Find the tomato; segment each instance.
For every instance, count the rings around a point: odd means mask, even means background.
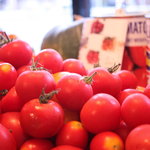
[[[127,70],[132,71],[134,67],[134,64],[128,53],[128,52],[125,48],[122,62],[121,70]]]
[[[54,73],[62,71],[63,62],[63,58],[62,57],[56,50],[52,49],[45,49],[41,51],[35,56],[35,62],[37,61],[39,65],[39,66],[43,67],[48,70],[51,72],[49,73]]]
[[[80,115],[80,119],[83,125],[89,132],[97,134],[103,131],[113,130],[117,128],[119,125],[121,117],[120,106],[119,102],[112,96],[108,94],[102,93],[92,96],[86,103],[85,103],[81,110]]]
[[[4,97],[2,98],[1,103],[1,109],[3,113],[6,112],[14,112],[12,111],[16,112],[19,112],[21,110],[22,106],[21,98],[17,95],[15,88],[16,87],[12,87]]]
[[[24,142],[25,143],[21,146],[20,150],[51,150],[51,149],[53,146],[52,142],[50,140],[46,139],[38,139],[32,138],[28,140]]]
[[[16,143],[16,142],[13,136],[6,127],[4,127],[1,123],[0,126],[0,150],[17,150]]]
[[[74,146],[68,145],[61,145],[57,146],[51,149],[52,150],[84,150],[82,149]]]
[[[133,72],[126,70],[120,70],[117,72],[115,73],[118,74],[122,81],[122,90],[129,88],[136,88],[137,86],[138,80],[136,76],[135,77],[135,73],[134,75]]]
[[[3,113],[0,118],[0,123],[7,128],[14,137],[17,145],[18,150],[19,149],[21,145],[25,142],[25,139],[26,141],[28,137],[24,132],[20,124],[20,113],[18,112],[6,112],[8,113]]]
[[[16,70],[11,64],[7,63],[0,63],[0,91],[2,90],[6,90],[4,89],[8,90],[15,85],[15,84],[17,77],[17,72]]]
[[[28,65],[23,65],[25,66],[21,66],[21,67],[17,69],[18,77],[22,72],[26,71],[30,71],[31,70],[30,67],[32,66]]]
[[[146,46],[135,46],[133,47],[134,46],[128,48],[130,54],[129,54],[131,57],[133,61],[137,66],[141,67],[145,67],[146,65]]]
[[[150,148],[150,124],[143,124],[139,126],[138,126],[132,130],[131,131],[128,136],[126,140],[125,146],[126,150],[149,150]]]
[[[112,132],[102,132],[94,136],[90,143],[90,150],[124,150],[124,145],[122,140],[116,133]]]
[[[122,139],[124,143],[125,142],[127,137],[130,132],[130,129],[129,128],[123,120],[120,122],[120,123],[119,127],[113,132],[117,133]]]
[[[69,59],[65,59],[63,62],[63,67],[62,71],[72,72],[73,73],[77,73],[81,75],[87,75],[87,69],[86,71],[85,67],[81,61],[77,59],[73,58],[67,58]]]
[[[21,74],[18,77],[15,84],[15,88],[18,95],[22,100],[22,102],[27,102],[29,100],[36,98],[38,98],[42,92],[43,88],[44,89],[46,93],[51,92],[53,90],[55,90],[55,82],[53,77],[48,71],[42,70],[36,71],[26,71]]]
[[[137,78],[138,80],[138,84],[137,82],[138,86],[146,87],[148,82],[148,73],[146,67],[140,67],[142,68],[137,68],[133,70],[133,72]]]
[[[41,101],[43,99],[33,99],[28,102],[22,107],[20,121],[23,128],[26,133],[33,137],[38,138],[46,138],[54,136],[60,129],[64,123],[64,112],[62,108],[59,104],[55,102],[50,100],[45,102]]]
[[[145,87],[144,92],[144,94],[150,98],[150,84],[149,84]]]
[[[91,85],[87,83],[86,82],[82,76],[78,74],[74,73],[75,74],[72,74],[65,76],[60,79],[56,85],[56,89],[60,89],[56,97],[59,103],[65,108],[73,111],[77,111],[79,112],[86,101],[93,95],[93,91]]]
[[[64,125],[58,133],[56,137],[56,145],[70,145],[82,148],[85,148],[87,146],[88,140],[88,132],[86,131],[81,123],[82,122],[76,121],[70,121],[65,124]]]
[[[33,53],[32,49],[29,44],[24,41],[20,40],[15,40],[13,41],[8,43],[4,45],[0,48],[0,60],[7,62],[13,65],[16,69],[24,65],[27,65],[30,61],[32,58],[32,53]]]
[[[122,90],[117,96],[117,100],[121,103],[119,104],[122,104],[125,98],[130,95],[134,93],[142,93],[142,92],[136,89],[126,89]]]
[[[121,110],[122,118],[130,129],[134,128],[139,125],[146,123],[150,123],[150,99],[148,97],[141,93],[135,93],[133,94],[132,94],[126,97],[121,106]]]
[[[95,71],[96,73],[93,77],[93,81],[91,85],[92,85],[93,90],[94,94],[101,93],[105,93],[110,94],[114,96],[120,91],[120,86],[121,82],[119,83],[116,78],[117,78],[114,74],[113,76],[110,72],[109,73],[107,69],[101,67],[98,67],[94,68],[90,70],[89,71],[88,76],[91,76]],[[114,87],[115,85],[115,89]]]

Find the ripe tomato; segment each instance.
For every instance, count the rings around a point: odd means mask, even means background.
[[[27,65],[30,61],[32,59],[32,55],[33,53],[32,49],[29,44],[24,41],[19,40],[15,40],[13,41],[8,43],[4,45],[0,48],[0,60],[7,62],[13,65],[16,69],[24,65]]]
[[[124,150],[124,145],[122,140],[116,133],[112,132],[102,132],[94,136],[90,143],[90,150]]]
[[[145,87],[144,92],[144,94],[150,98],[150,84],[149,84]]]
[[[0,150],[17,150],[16,143],[16,142],[13,136],[6,127],[4,127],[1,123],[0,126]]]
[[[17,72],[16,70],[11,64],[7,63],[0,63],[0,91],[2,90],[6,90],[4,89],[8,90],[14,86],[17,78]]]
[[[117,128],[119,125],[121,117],[120,109],[120,105],[118,101],[112,96],[108,94],[100,93],[102,94],[97,94],[91,97],[84,105],[81,110],[80,115],[81,123],[82,121],[83,125],[89,132],[94,133],[99,133],[103,131],[113,130]]]
[[[64,123],[64,113],[62,107],[57,103],[51,100],[46,102],[46,103],[40,101],[42,100],[38,99],[32,99],[24,105],[21,111],[21,116],[20,118],[21,124],[25,132],[31,136],[37,138],[46,138],[54,136],[60,129]]]
[[[81,61],[77,59],[73,58],[67,58],[69,59],[65,59],[63,62],[63,66],[62,71],[72,72],[73,73],[77,73],[81,75],[87,75],[87,69],[86,71],[85,67]]]
[[[130,129],[129,128],[123,120],[120,122],[120,123],[119,127],[115,130],[115,134],[116,133],[122,138],[123,142],[125,142],[127,137],[130,132]]]
[[[94,68],[90,70],[89,71],[88,76],[91,76],[95,71],[96,73],[93,77],[93,81],[91,85],[92,85],[93,90],[94,94],[101,93],[105,93],[110,94],[114,96],[120,91],[120,87],[121,81],[120,83],[118,82],[119,78],[117,81],[117,76],[113,75],[110,72],[109,73],[107,69],[101,67],[98,67]],[[115,89],[114,87],[115,85]]]
[[[28,140],[24,142],[25,143],[21,146],[20,150],[51,150],[51,149],[53,146],[52,142],[50,140],[46,139],[36,139],[32,138]]]
[[[122,90],[117,96],[117,100],[121,103],[119,104],[122,104],[125,98],[130,95],[134,93],[142,93],[142,92],[136,89],[126,89]]]
[[[65,108],[73,111],[77,111],[79,112],[86,101],[93,95],[93,91],[91,85],[86,83],[87,82],[83,80],[85,79],[80,75],[75,73],[68,75],[61,78],[56,85],[56,89],[60,89],[56,97],[59,103]]]
[[[53,77],[49,72],[44,70],[39,70],[41,71],[26,71],[21,74],[18,77],[15,84],[15,88],[18,95],[22,100],[22,102],[26,102],[34,98],[38,98],[40,95],[43,89],[44,89],[46,93],[51,92],[53,90],[55,90],[55,82]]]
[[[57,146],[51,149],[52,150],[84,150],[82,149],[74,146],[68,145],[61,145]]]
[[[8,92],[1,100],[1,109],[3,113],[6,112],[14,112],[12,111],[16,112],[19,112],[21,110],[22,106],[21,98],[17,95],[15,88],[16,87],[12,87]]]
[[[129,54],[130,52],[129,56],[130,55],[132,59],[135,64],[140,67],[145,67],[146,65],[146,46],[136,46],[128,48],[129,50]]]
[[[143,124],[139,126],[138,126],[132,130],[131,131],[128,136],[126,140],[125,146],[126,150],[149,150],[150,148],[150,124]]]
[[[1,114],[0,121],[1,124],[7,128],[14,137],[17,145],[18,150],[19,149],[21,145],[25,142],[25,139],[26,141],[28,137],[24,132],[20,124],[20,112],[9,112]]]
[[[121,110],[122,118],[130,129],[134,128],[139,125],[146,123],[150,123],[150,99],[148,97],[141,93],[135,93],[133,94],[132,94],[126,97],[121,106]]]
[[[88,133],[85,129],[81,123],[82,122],[76,121],[70,121],[68,122],[61,128],[56,137],[56,145],[70,145],[82,148],[85,148],[87,146],[88,142]]]
[[[136,77],[134,73],[133,75],[133,72],[126,70],[121,70],[115,73],[118,74],[122,81],[122,90],[129,88],[136,88],[138,81],[137,77]]]
[[[35,56],[35,62],[37,61],[39,65],[40,66],[45,68],[49,70],[48,71],[51,73],[54,73],[62,71],[63,59],[62,57],[56,50],[52,49],[45,49],[41,51]]]
[[[31,70],[30,67],[32,66],[28,65],[23,65],[25,66],[21,66],[21,67],[17,69],[18,77],[22,72],[26,71],[30,71]]]

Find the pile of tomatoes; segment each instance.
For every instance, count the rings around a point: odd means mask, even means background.
[[[35,54],[31,46],[22,40],[17,39],[3,44],[0,48],[0,119],[0,150],[143,150],[150,150],[150,85],[140,88],[138,86],[138,79],[130,70],[118,70],[114,72],[114,67],[108,69],[98,66],[87,71],[80,60],[71,58],[63,60],[61,55],[55,49],[44,49]]]

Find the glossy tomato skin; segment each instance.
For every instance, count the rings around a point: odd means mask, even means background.
[[[66,76],[65,76],[60,79],[56,85],[56,89],[60,89],[56,97],[59,103],[65,108],[70,110],[79,112],[86,101],[93,95],[93,91],[91,85],[86,83],[81,75],[74,73],[71,74]]]
[[[116,93],[116,89],[118,88],[116,85],[116,88],[114,88],[115,84],[117,84],[116,81],[117,80],[113,78],[115,78],[114,75],[113,76],[110,72],[109,73],[107,69],[101,67],[98,67],[94,68],[90,70],[89,71],[88,75],[91,76],[95,71],[96,73],[93,78],[93,81],[91,85],[92,85],[93,91],[94,94],[101,93],[105,93],[110,94],[114,96]]]
[[[139,126],[138,126],[132,130],[131,131],[128,136],[126,140],[125,146],[126,150],[149,150],[150,148],[150,124],[143,124]]]
[[[32,66],[28,65],[23,65],[25,66],[21,66],[21,67],[17,69],[17,71],[18,77],[22,72],[26,71],[30,71],[31,70],[30,67]]]
[[[6,112],[19,112],[21,110],[22,106],[21,98],[17,95],[15,88],[16,87],[12,87],[4,97],[2,98],[1,103],[1,109],[3,113]]]
[[[134,93],[136,94],[132,94],[126,97],[121,106],[121,110],[122,118],[130,129],[132,129],[139,125],[147,123],[150,123],[150,99],[146,96],[144,94],[138,93]]]
[[[15,88],[17,93],[20,98],[21,96],[22,101],[27,102],[29,100],[36,98],[38,98],[42,92],[43,88],[44,89],[46,93],[51,92],[53,90],[55,90],[55,82],[53,76],[47,71],[41,70],[39,71],[26,71],[24,72],[19,76],[18,77],[15,84]]]
[[[52,142],[50,140],[46,139],[40,139],[32,138],[28,140],[23,143],[20,149],[21,150],[51,150],[51,149],[53,146]]]
[[[115,130],[119,125],[121,117],[120,106],[119,102],[112,96],[108,94],[100,93],[102,94],[97,94],[91,97],[84,105],[81,110],[80,114],[80,118],[83,125],[87,130],[88,131],[95,134],[105,131]]]
[[[20,40],[15,40],[13,41],[8,43],[4,45],[0,48],[0,60],[2,60],[9,63],[13,65],[16,69],[24,65],[27,65],[30,61],[32,59],[32,55],[33,53],[32,49],[29,44],[24,41]]]
[[[62,57],[56,50],[52,49],[44,49],[38,53],[35,57],[35,62],[37,61],[39,65],[40,66],[45,68],[49,70],[48,71],[51,73],[54,73],[62,71],[63,62],[63,58]]]
[[[68,122],[61,128],[56,137],[56,145],[70,145],[82,148],[86,148],[86,147],[88,143],[88,133],[85,129],[81,123],[82,122],[76,121],[70,121]]]
[[[6,90],[4,89],[8,90],[14,86],[17,78],[17,72],[15,68],[9,63],[0,63],[0,91],[2,90]]]
[[[12,134],[10,133],[8,129],[1,124],[0,125],[0,150],[17,150],[16,142]]]
[[[71,58],[67,58],[69,59],[65,59],[63,62],[63,69],[61,70],[74,73],[77,73],[81,75],[87,75],[87,69],[86,71],[85,67],[81,61],[77,59]]]
[[[144,92],[144,94],[150,98],[150,84],[149,84],[145,87]]]
[[[40,99],[34,99],[32,100],[31,100],[24,105],[21,111],[21,115],[20,120],[22,126],[25,132],[31,136],[37,138],[46,138],[54,136],[60,129],[64,123],[64,112],[61,106],[57,103],[53,101],[49,101],[48,103],[42,103],[38,100]]]
[[[81,148],[69,145],[60,145],[58,146],[57,146],[51,149],[52,150],[84,150],[82,149]]]
[[[116,150],[114,149],[120,150],[124,150],[124,144],[122,140],[119,135],[113,132],[112,132],[106,131],[108,132],[102,132],[94,136],[90,143],[90,150]]]
[[[122,81],[122,90],[130,88],[136,88],[138,83],[138,80],[134,73],[130,71],[126,70],[121,70],[115,73],[118,74]]]
[[[1,124],[7,128],[14,137],[14,138],[16,142],[18,150],[20,147],[25,141],[26,140],[30,137],[26,135],[28,134],[25,134],[20,124],[20,112],[8,112],[6,113],[1,114],[0,121]]]
[[[117,96],[117,100],[121,103],[119,104],[122,104],[125,98],[130,95],[136,93],[142,93],[142,92],[136,89],[132,89],[128,88],[129,89],[125,89],[121,91],[120,92]]]

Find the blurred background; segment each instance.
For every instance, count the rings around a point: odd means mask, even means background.
[[[105,15],[114,13],[116,10],[116,8],[124,8],[128,12],[139,12],[150,13],[150,0],[0,0],[0,29],[7,33],[14,34],[24,41],[28,42],[37,52],[40,48],[42,39],[46,33],[56,25],[66,25],[72,23],[75,19],[74,15],[79,15],[78,17],[82,16],[85,17],[89,17]]]

